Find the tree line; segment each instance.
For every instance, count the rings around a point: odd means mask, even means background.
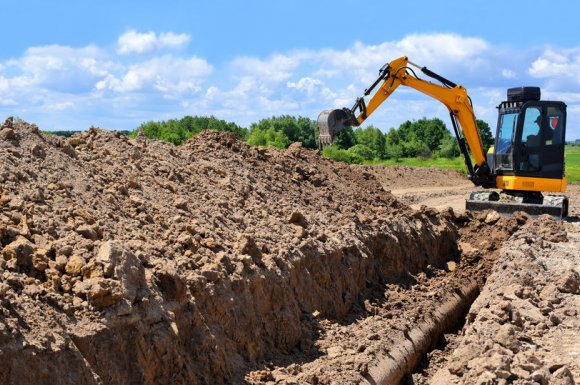
[[[457,141],[451,134],[442,120],[437,118],[424,118],[414,121],[406,121],[397,128],[392,128],[384,134],[379,128],[372,125],[357,128],[347,127],[340,132],[333,145],[323,150],[323,154],[330,158],[351,163],[356,163],[413,157],[429,158],[433,156],[451,158],[457,157],[460,153]],[[228,131],[233,133],[235,137],[255,146],[273,146],[281,149],[286,148],[293,142],[302,142],[304,147],[314,149],[318,148],[317,128],[314,120],[308,118],[283,115],[264,119],[252,124],[247,129],[234,123],[212,117],[187,116],[179,120],[157,121],[150,121],[142,124],[129,135],[134,136],[141,130],[148,138],[164,140],[178,145],[204,130]],[[486,151],[494,143],[489,125],[481,120],[477,120],[478,129]]]
[[[426,159],[432,157],[443,157],[452,159],[460,155],[457,139],[451,134],[442,120],[437,118],[428,119],[424,118],[414,121],[406,121],[397,128],[390,128],[388,132],[384,133],[377,127],[370,125],[364,128],[358,127],[354,129],[347,127],[340,132],[333,146],[327,148],[322,152],[328,157],[341,160],[350,163],[361,163],[366,161],[420,157]],[[485,121],[477,120],[478,129],[486,152],[494,142],[490,127]]]

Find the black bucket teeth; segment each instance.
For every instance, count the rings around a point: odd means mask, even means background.
[[[317,120],[320,147],[324,148],[332,144],[337,134],[348,124],[348,116],[342,109],[336,109],[334,110],[325,110],[320,113]]]

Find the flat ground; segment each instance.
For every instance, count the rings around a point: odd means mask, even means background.
[[[422,204],[439,210],[450,207],[459,212],[465,209],[465,200],[469,197],[469,193],[478,190],[463,174],[453,171],[438,170],[431,168],[400,166],[376,166],[372,168],[377,178],[385,189],[389,191],[403,202],[418,210]],[[570,200],[570,211],[571,221],[580,214],[580,183],[573,183],[568,185],[566,194]]]

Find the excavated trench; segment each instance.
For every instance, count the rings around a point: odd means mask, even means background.
[[[405,340],[398,343],[381,357],[377,357],[376,362],[365,376],[365,381],[360,383],[377,384],[398,384],[404,376],[414,371],[424,356],[435,346],[442,335],[456,328],[457,324],[463,320],[470,306],[475,300],[479,292],[479,287],[475,282],[471,282],[451,295],[433,311],[430,314],[431,319],[422,321],[410,327],[405,334]]]
[[[396,278],[367,283],[367,287],[360,292],[349,313],[340,318],[328,318],[317,312],[307,317],[316,328],[315,341],[308,341],[312,348],[295,350],[293,354],[267,361],[264,365],[246,374],[245,381],[254,384],[274,382],[289,384],[297,383],[328,384],[336,383],[397,384],[407,375],[414,372],[421,365],[421,371],[429,371],[425,366],[426,354],[439,345],[443,335],[455,329],[465,321],[466,314],[480,292],[503,243],[514,231],[527,221],[527,217],[518,215],[512,218],[499,217],[494,213],[486,213],[473,218],[455,218],[459,236],[453,243],[458,252],[428,263],[416,270],[407,270]],[[410,377],[405,380],[408,384],[415,384]],[[481,233],[491,235],[482,240]]]

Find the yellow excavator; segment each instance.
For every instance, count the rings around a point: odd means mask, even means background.
[[[560,101],[542,101],[540,87],[516,87],[507,90],[507,100],[500,103],[498,107],[499,114],[494,146],[486,154],[479,134],[471,100],[463,86],[456,84],[426,68],[409,61],[407,57],[401,57],[386,64],[380,69],[378,78],[364,91],[364,95],[356,99],[353,107],[322,111],[318,117],[317,122],[320,147],[330,146],[342,128],[359,126],[401,85],[413,88],[443,103],[449,111],[453,129],[466,165],[469,179],[477,186],[481,186],[486,189],[470,193],[465,209],[478,211],[489,209],[508,214],[522,210],[532,215],[547,214],[563,219],[568,213],[568,198],[560,193],[565,193],[567,182],[564,172],[564,158],[566,115],[566,104]],[[441,84],[419,78],[416,70]],[[364,99],[377,89],[367,103]]]

